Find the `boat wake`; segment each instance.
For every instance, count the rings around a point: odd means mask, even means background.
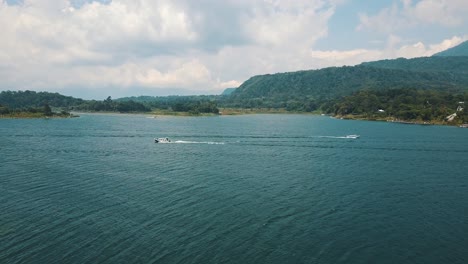
[[[224,142],[219,142],[203,141],[190,141],[176,140],[178,141],[174,141],[171,143],[180,144],[201,144],[218,145],[223,145],[226,143]]]
[[[233,144],[243,144],[241,145],[250,144],[257,144],[250,140],[244,141],[240,141],[242,140],[224,142],[222,141],[200,141],[178,140],[171,140],[168,138],[157,138],[156,140],[155,138],[155,143],[176,144],[198,144],[219,145],[225,145],[226,143]],[[357,139],[361,137],[358,135],[347,135],[343,136],[311,136],[306,138],[319,138],[338,139]],[[281,142],[283,141],[278,141]]]
[[[357,139],[361,136],[357,135],[348,135],[344,136],[317,136],[320,138],[325,138],[340,139]]]

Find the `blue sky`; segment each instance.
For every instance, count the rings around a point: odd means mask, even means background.
[[[212,0],[70,0],[0,0],[0,26],[2,33],[0,44],[0,90],[22,90],[51,91],[83,98],[103,99],[109,95],[114,98],[131,95],[218,94],[228,87],[236,87],[252,75],[358,64],[365,61],[403,57],[407,58],[428,56],[468,40],[468,1],[464,0]]]

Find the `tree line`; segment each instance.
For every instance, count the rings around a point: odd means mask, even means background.
[[[60,112],[79,111],[102,112],[119,112],[123,113],[136,112],[149,112],[153,110],[165,110],[177,112],[187,112],[194,115],[204,113],[219,113],[218,102],[215,100],[216,96],[181,96],[159,97],[152,97],[146,96],[138,97],[124,98],[113,100],[110,96],[103,100],[84,100],[62,95],[55,93],[28,91],[2,91],[0,94],[0,114],[6,114],[14,112],[36,113],[40,113],[44,112],[45,106],[55,108]]]
[[[468,104],[468,92],[454,94],[449,92],[444,91],[413,89],[391,89],[389,90],[361,90],[351,95],[336,99],[326,103],[322,107],[324,112],[340,116],[352,115],[364,117],[368,119],[395,118],[405,120],[410,120],[429,121],[433,120],[442,121],[448,116],[457,112],[457,117],[454,122],[463,123],[468,123],[468,115],[466,115],[465,102]]]

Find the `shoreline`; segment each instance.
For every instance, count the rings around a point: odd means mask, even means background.
[[[282,115],[304,115],[327,116],[337,119],[346,120],[374,121],[381,122],[388,122],[392,123],[413,125],[430,126],[436,125],[439,126],[450,126],[466,128],[468,124],[458,123],[448,123],[447,121],[433,120],[426,121],[418,120],[404,120],[393,117],[381,118],[370,118],[357,115],[343,115],[345,116],[336,115],[336,116],[325,114],[319,111],[309,112],[288,111],[284,109],[255,109],[233,108],[220,108],[219,114],[213,113],[201,113],[197,114],[186,112],[160,111],[123,113],[119,112],[83,112],[79,111],[75,112],[70,112],[70,115],[60,115],[46,116],[35,113],[25,114],[16,114],[0,115],[0,119],[44,119],[67,118],[75,118],[80,117],[80,114],[84,115],[88,114],[109,115],[126,115],[130,116],[135,115],[141,115],[154,118],[171,116],[172,117],[205,117],[226,116],[249,115],[273,114]]]
[[[80,116],[78,115],[71,114],[69,115],[59,115],[61,114],[56,115],[48,116],[40,114],[32,113],[30,114],[26,113],[16,113],[18,114],[14,114],[0,115],[0,119],[52,119],[71,118],[76,118]]]
[[[353,120],[370,121],[385,122],[401,124],[409,125],[432,126],[436,125],[437,126],[447,126],[462,127],[467,124],[457,123],[450,123],[446,121],[436,120],[422,121],[424,120],[404,120],[393,117],[381,118],[369,118],[361,116],[355,115],[349,115],[341,116],[337,115],[332,117],[334,118],[346,120]]]

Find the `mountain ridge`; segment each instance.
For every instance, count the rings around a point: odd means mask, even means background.
[[[385,89],[404,88],[431,89],[451,91],[460,91],[468,89],[468,57],[429,57],[425,58],[388,60],[365,63],[355,66],[332,67],[316,70],[312,70],[252,76],[229,96],[234,99],[261,98],[275,98],[275,101],[298,97],[329,98],[346,95],[362,89]]]
[[[448,49],[444,51],[437,53],[432,56],[436,57],[440,57],[443,56],[447,57],[452,56],[468,56],[468,40],[454,47]]]

